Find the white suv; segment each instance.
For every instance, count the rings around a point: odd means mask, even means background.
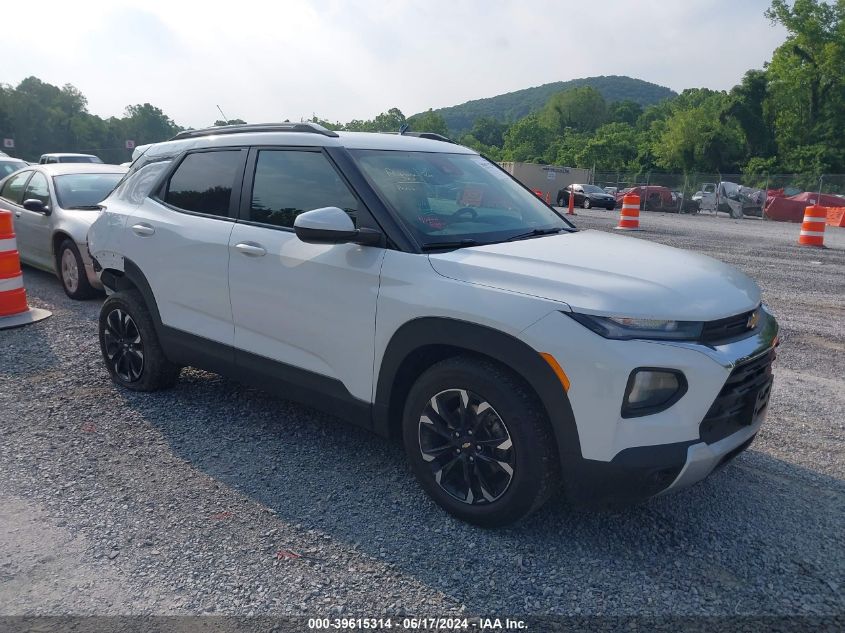
[[[280,395],[313,405],[386,436],[401,437],[417,480],[438,504],[458,517],[481,525],[503,525],[537,509],[562,483],[570,497],[582,502],[637,501],[696,482],[750,445],[766,414],[778,325],[760,301],[759,289],[747,276],[713,259],[636,239],[576,228],[503,170],[471,150],[434,135],[336,133],[311,124],[275,124],[192,131],[147,148],[109,198],[89,234],[89,250],[109,295],[100,314],[100,341],[106,365],[115,383],[146,392],[173,385],[182,366],[199,367],[272,389]]]

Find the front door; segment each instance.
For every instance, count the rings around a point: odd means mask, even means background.
[[[51,241],[52,237],[51,223],[49,214],[55,207],[54,201],[51,195],[47,176],[39,172],[34,172],[27,185],[23,195],[21,205],[16,211],[16,230],[20,233],[19,248],[22,259],[33,265],[53,271],[56,270]],[[43,212],[31,211],[23,208],[23,202],[31,199],[38,200],[48,207],[49,211]]]
[[[306,149],[254,149],[248,162],[240,220],[234,227],[230,241],[229,285],[235,328],[236,362],[246,367],[253,366],[263,373],[276,371],[284,380],[331,393],[351,396],[360,401],[371,402],[374,353],[375,318],[380,270],[384,255],[383,248],[352,244],[318,245],[301,242],[292,230],[295,217],[305,211],[334,205],[347,211],[358,226],[374,226],[368,213],[322,150]]]

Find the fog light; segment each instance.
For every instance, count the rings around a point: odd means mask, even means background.
[[[638,368],[633,371],[629,377],[623,401],[621,414],[623,418],[635,417],[653,414],[667,409],[679,400],[687,390],[687,383],[683,374],[677,370],[650,368]]]

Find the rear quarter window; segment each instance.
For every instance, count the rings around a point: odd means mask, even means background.
[[[170,178],[164,196],[164,201],[171,206],[191,212],[228,218],[233,189],[238,178],[242,176],[243,159],[241,149],[220,151],[200,152],[189,154],[184,158]]]

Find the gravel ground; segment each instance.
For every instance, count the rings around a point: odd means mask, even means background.
[[[845,229],[828,229],[828,250],[796,248],[798,226],[752,220],[643,214],[641,238],[700,251],[737,266],[757,278],[784,329],[769,417],[754,446],[721,472],[689,490],[628,509],[609,512],[585,511],[556,498],[525,524],[490,532],[456,522],[437,509],[420,491],[405,464],[401,447],[314,411],[205,372],[186,370],[176,389],[151,395],[128,393],[113,387],[101,363],[96,336],[99,301],[74,302],[64,297],[56,278],[27,268],[25,280],[32,304],[55,312],[46,322],[0,333],[0,614],[195,614],[424,615],[471,614],[483,616],[571,614],[659,615],[838,614],[845,612],[845,388],[845,336],[842,331],[845,288]],[[612,230],[616,213],[578,210],[579,227]]]

